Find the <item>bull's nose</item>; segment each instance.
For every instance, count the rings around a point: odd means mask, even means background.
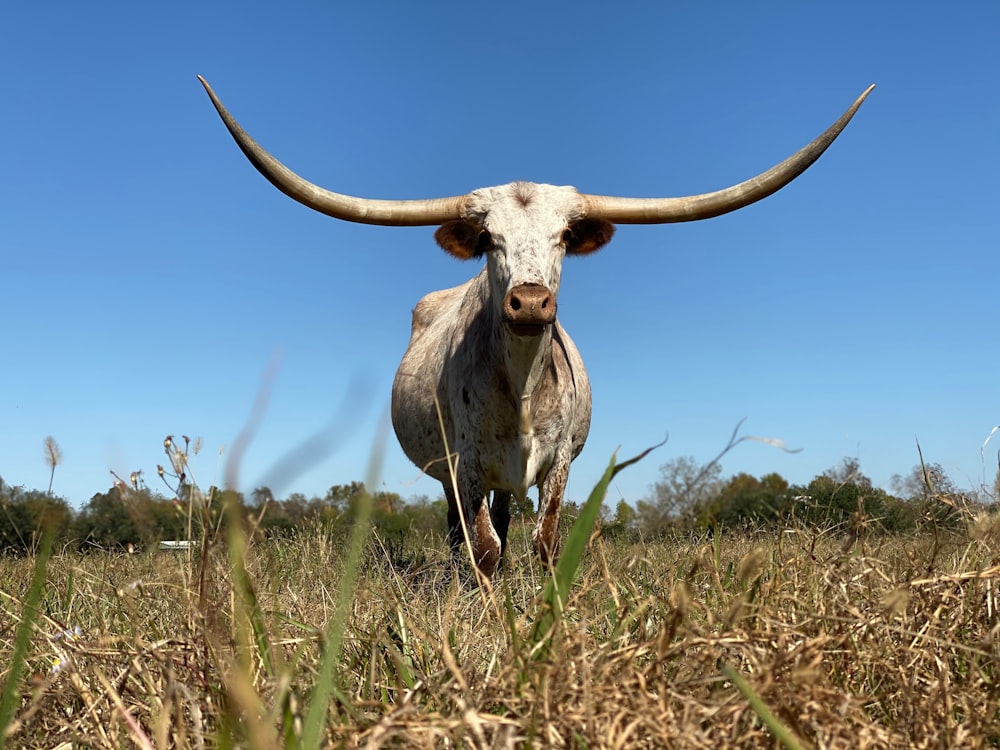
[[[505,296],[503,308],[503,319],[516,335],[540,335],[546,327],[556,320],[556,300],[552,293],[543,285],[530,283],[516,286]]]

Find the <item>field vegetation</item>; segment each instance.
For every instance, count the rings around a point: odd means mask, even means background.
[[[675,510],[672,523],[650,530],[600,509],[615,467],[612,462],[590,498],[565,516],[562,558],[554,570],[543,570],[530,553],[530,518],[515,522],[505,567],[492,583],[477,580],[468,565],[452,567],[440,529],[416,527],[398,535],[378,520],[387,510],[362,488],[349,495],[350,523],[316,521],[266,534],[267,507],[245,506],[236,494],[180,488],[175,505],[197,544],[185,552],[159,552],[154,545],[52,544],[58,536],[40,525],[28,553],[0,556],[0,742],[10,747],[86,748],[343,747],[607,747],[750,748],[993,747],[1000,745],[1000,522],[983,507],[959,507],[955,497],[928,489],[920,503],[908,503],[906,528],[890,530],[868,501],[879,492],[852,489],[852,508],[824,517],[817,498],[797,494],[789,512],[767,519],[765,509],[734,524],[699,523],[716,492]],[[690,468],[667,463],[665,481]]]

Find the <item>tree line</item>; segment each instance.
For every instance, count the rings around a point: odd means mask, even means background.
[[[875,487],[856,459],[848,458],[802,485],[794,485],[775,472],[757,478],[744,472],[724,479],[719,463],[700,464],[689,456],[670,460],[660,468],[661,479],[652,486],[650,495],[638,501],[634,508],[620,502],[613,520],[617,528],[651,534],[713,530],[721,528],[768,527],[798,524],[853,533],[863,529],[885,532],[909,532],[931,523],[937,526],[959,526],[973,514],[993,508],[1000,485],[1000,473],[992,492],[961,490],[938,464],[919,464],[907,475],[895,475],[890,482],[891,492]]]
[[[171,498],[137,483],[134,487],[118,481],[106,491],[94,494],[79,510],[73,510],[65,499],[46,492],[7,485],[0,478],[0,554],[31,552],[45,533],[53,533],[60,548],[136,550],[167,540],[190,540],[221,531],[233,516],[226,508],[237,510],[237,517],[256,533],[268,537],[280,537],[319,527],[334,530],[350,528],[358,514],[359,502],[372,502],[371,522],[384,538],[393,538],[410,532],[441,533],[446,529],[446,504],[443,498],[433,501],[422,495],[405,500],[395,492],[369,492],[362,482],[332,486],[323,497],[310,497],[297,493],[277,501],[268,487],[257,488],[247,497],[238,492],[213,487],[203,493],[193,484],[183,483]]]
[[[257,488],[246,497],[236,491],[213,488],[202,494],[177,463],[173,472],[157,467],[172,496],[152,491],[142,483],[141,473],[131,475],[129,483],[119,479],[106,491],[95,494],[77,511],[64,499],[46,492],[7,485],[0,478],[0,554],[30,553],[45,532],[52,532],[61,548],[126,550],[146,548],[163,540],[190,540],[220,530],[227,521],[227,505],[256,533],[268,537],[284,537],[309,529],[346,530],[355,522],[361,502],[371,502],[371,523],[383,539],[392,540],[411,534],[444,535],[447,510],[445,498],[412,497],[406,500],[394,492],[370,492],[361,481],[333,486],[321,497],[296,493],[278,500],[268,487]],[[972,512],[990,507],[995,495],[960,490],[937,464],[916,466],[909,475],[893,477],[891,493],[874,486],[854,459],[847,459],[804,485],[794,485],[775,472],[757,478],[743,472],[724,479],[718,463],[702,464],[687,456],[666,461],[648,495],[632,504],[621,499],[613,511],[606,505],[602,517],[604,534],[646,537],[671,533],[702,533],[726,528],[773,527],[795,523],[856,533],[861,527],[886,532],[908,532],[930,521],[937,525],[958,525]],[[531,500],[512,508],[513,522],[532,522],[535,508]],[[570,500],[564,507],[571,515],[577,506]]]

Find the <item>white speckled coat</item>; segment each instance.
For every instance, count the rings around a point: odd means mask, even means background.
[[[552,558],[557,550],[556,525],[571,462],[581,451],[590,429],[591,391],[585,368],[574,344],[558,321],[539,327],[539,335],[516,335],[504,310],[504,299],[523,284],[544,287],[554,298],[558,291],[563,257],[568,252],[591,252],[609,239],[614,227],[592,219],[577,223],[579,196],[573,188],[516,183],[470,194],[469,219],[444,225],[437,233],[438,242],[451,253],[468,258],[485,242],[486,265],[476,277],[460,286],[426,295],[414,309],[410,344],[396,375],[392,397],[392,422],[406,456],[442,484],[449,502],[449,522],[453,550],[460,550],[463,538],[454,487],[458,490],[478,567],[487,576],[495,570],[505,545],[511,495],[523,499],[531,485],[538,485],[540,513],[533,544],[544,561]],[[442,435],[442,426],[454,463],[454,485]],[[491,514],[489,492],[494,492]]]

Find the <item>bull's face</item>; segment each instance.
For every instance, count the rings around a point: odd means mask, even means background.
[[[582,217],[580,194],[574,188],[526,183],[514,183],[506,186],[475,191],[468,196],[467,218],[442,225],[435,234],[438,243],[449,253],[461,259],[468,259],[485,255],[495,311],[513,335],[524,337],[540,336],[555,320],[562,262],[566,254],[586,254],[597,250],[609,241],[615,228],[607,220]]]

